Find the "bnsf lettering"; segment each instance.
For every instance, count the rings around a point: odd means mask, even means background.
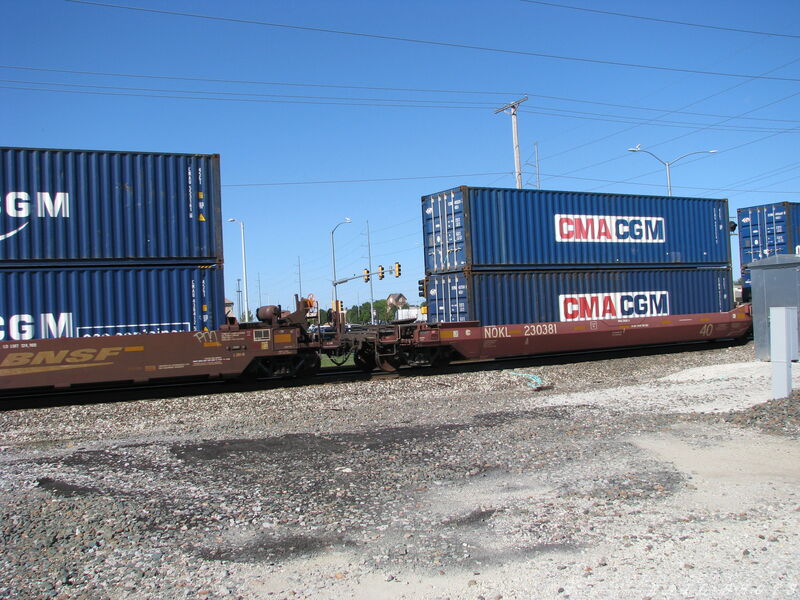
[[[28,352],[8,353],[0,364],[0,368],[13,367],[22,367],[36,365],[73,364],[91,362],[102,362],[120,354],[124,348],[121,347],[108,347],[99,349],[91,348],[85,348],[73,350]]]
[[[15,340],[30,340],[36,337],[43,338],[68,337],[73,336],[73,318],[72,313],[45,313],[40,315],[38,320],[39,328],[39,335],[37,336],[36,326],[37,320],[31,314],[19,314],[8,317],[0,316],[0,340],[8,339]]]
[[[665,291],[647,291],[645,292],[627,292],[603,294],[576,294],[559,296],[560,321],[577,321],[669,315],[669,294]]]
[[[639,243],[665,243],[665,226],[663,217],[642,217],[591,215],[571,215],[555,214],[555,236],[557,242],[616,242]]]
[[[70,212],[69,194],[64,192],[58,192],[53,196],[48,192],[36,192],[35,205],[31,200],[30,194],[26,192],[10,192],[5,195],[4,203],[0,208],[1,213],[3,209],[8,217],[26,218],[31,216],[32,203],[35,207],[36,217],[59,217],[69,218]]]

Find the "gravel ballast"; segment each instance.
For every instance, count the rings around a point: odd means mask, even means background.
[[[341,598],[497,599],[502,598],[796,598],[800,593],[800,412],[797,398],[770,401],[770,364],[753,362],[753,344],[667,353],[533,362],[514,366],[466,367],[464,372],[403,374],[399,379],[321,384],[237,392],[216,385],[209,395],[6,410],[0,414],[0,533],[3,545],[0,598],[170,599]],[[543,378],[545,388],[536,390],[527,374]]]

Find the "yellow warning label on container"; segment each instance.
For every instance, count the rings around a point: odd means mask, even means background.
[[[207,311],[208,309],[207,305],[205,304],[203,305],[202,306],[202,311]]]
[[[206,219],[202,213],[200,213],[198,219],[200,221],[205,222],[206,220]]]
[[[202,192],[198,192],[198,197],[201,199],[205,198],[204,197],[204,193],[201,191]]]

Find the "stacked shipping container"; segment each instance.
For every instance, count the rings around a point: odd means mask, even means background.
[[[779,254],[800,254],[800,203],[783,202],[738,209],[737,213],[741,270],[743,281],[743,297],[749,300],[751,284],[750,270],[745,265]]]
[[[727,311],[732,307],[727,202],[723,200],[600,194],[549,191],[460,187],[422,198],[428,320],[434,322],[478,320],[483,324],[592,320]]]
[[[69,336],[73,337],[214,329],[224,322],[219,155],[204,155],[0,148],[0,341]]]

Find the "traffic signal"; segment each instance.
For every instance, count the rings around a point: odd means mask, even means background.
[[[394,276],[398,278],[401,274],[401,266],[399,262],[395,262],[394,265]]]
[[[369,282],[370,278],[370,274],[369,270],[365,268],[364,270],[363,268],[363,277],[365,282]]]
[[[384,277],[385,271],[383,266],[379,264],[378,269],[378,277],[380,280],[384,279]]]
[[[420,279],[422,280],[418,280],[418,287],[419,295],[420,297],[424,297],[426,296],[425,289],[425,279]]]
[[[339,313],[344,312],[343,304],[343,301],[339,300],[335,300],[334,310]]]

